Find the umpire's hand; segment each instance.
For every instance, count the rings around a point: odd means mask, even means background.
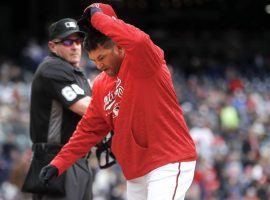
[[[54,178],[58,176],[58,172],[59,173],[57,168],[54,166],[49,164],[49,165],[46,166],[42,168],[40,174],[39,173],[39,178],[42,183],[46,185]]]

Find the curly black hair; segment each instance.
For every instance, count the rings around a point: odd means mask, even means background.
[[[93,28],[92,29],[88,29],[87,32],[86,36],[83,43],[84,48],[88,51],[94,50],[100,45],[104,47],[105,48],[111,48],[113,46],[114,42],[108,37],[99,31]]]

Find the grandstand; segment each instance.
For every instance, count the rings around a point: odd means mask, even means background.
[[[192,136],[196,142],[199,157],[194,181],[186,197],[187,200],[267,200],[270,196],[270,47],[270,27],[267,0],[155,0],[114,0],[110,1],[119,13],[120,18],[139,27],[149,34],[164,50],[175,84],[175,88]],[[73,1],[55,0],[39,1],[29,0],[16,2],[4,0],[0,2],[0,20],[1,24],[0,41],[0,185],[0,200],[30,200],[30,194],[23,194],[19,191],[31,157],[29,135],[29,116],[30,88],[33,74],[38,64],[47,54],[47,26],[51,21],[68,16],[77,18],[88,1]],[[94,157],[91,157],[91,166],[95,173],[95,179],[94,188],[95,200],[125,200],[125,182],[118,165],[106,170],[100,170]],[[85,64],[89,76],[92,80],[96,73],[91,62],[87,60]]]

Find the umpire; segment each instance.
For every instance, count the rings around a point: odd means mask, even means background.
[[[46,156],[50,154],[54,154],[59,151],[62,146],[68,141],[75,129],[77,124],[86,110],[91,100],[90,96],[91,92],[88,80],[80,67],[80,63],[82,51],[82,43],[85,35],[84,32],[80,31],[76,20],[69,18],[65,18],[53,23],[49,28],[49,40],[48,45],[50,53],[38,67],[33,80],[31,94],[30,127],[30,136],[33,143],[33,159],[31,165],[38,155]],[[92,199],[92,176],[87,161],[86,157],[80,159],[69,169],[65,175],[64,186],[64,194],[58,195],[54,195],[48,192],[42,190],[38,191],[33,194],[33,200],[88,200]],[[30,166],[29,172],[31,175],[31,168],[36,166]]]

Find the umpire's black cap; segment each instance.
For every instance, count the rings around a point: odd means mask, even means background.
[[[63,39],[74,33],[78,33],[81,37],[84,37],[85,35],[85,33],[81,31],[80,30],[76,20],[69,18],[65,18],[58,21],[57,21],[50,25],[49,30],[49,40],[59,39]]]

